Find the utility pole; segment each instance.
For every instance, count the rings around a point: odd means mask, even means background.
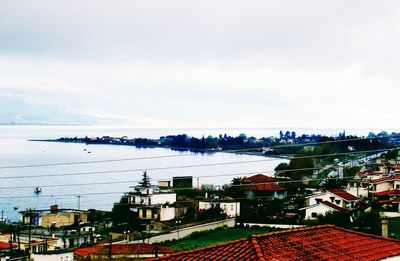
[[[78,201],[78,210],[80,210],[80,201],[81,195],[77,195]]]
[[[30,208],[29,213],[29,222],[28,243],[29,257],[31,253],[31,232],[32,216],[32,211]]]
[[[18,251],[22,250],[20,248],[20,224],[18,221],[17,226],[17,236],[18,250]]]
[[[109,250],[108,257],[109,261],[111,261],[112,257],[112,236],[110,233],[109,238]]]

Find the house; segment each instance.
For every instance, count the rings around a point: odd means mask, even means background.
[[[285,188],[281,187],[276,184],[277,183],[276,178],[263,175],[264,174],[259,174],[249,177],[243,178],[242,181],[241,189],[244,190],[248,198],[252,198],[256,196],[269,196],[273,199],[281,199],[285,198],[287,194]]]
[[[300,211],[304,210],[305,212],[304,218],[307,219],[313,219],[317,218],[318,215],[324,215],[329,212],[344,212],[347,210],[343,208],[342,208],[335,204],[328,201],[322,201],[322,202],[308,206],[309,207],[301,208]]]
[[[88,219],[88,212],[80,210],[72,209],[59,209],[57,205],[51,205],[50,209],[38,210],[26,210],[20,212],[21,216],[21,220],[22,224],[30,224],[38,226],[50,228],[49,227],[59,228],[76,224],[83,222],[83,223],[87,223]]]
[[[72,251],[53,251],[51,252],[42,253],[34,254],[32,256],[32,260],[35,261],[74,261],[74,255]]]
[[[382,178],[386,176],[387,176],[387,172],[383,171],[363,171],[361,172],[357,173],[358,177],[368,180],[374,180]]]
[[[23,230],[19,231],[19,237],[16,231],[11,235],[9,234],[4,234],[0,235],[0,242],[8,243],[11,237],[12,239],[12,244],[18,246],[23,252],[30,249],[30,253],[35,254],[50,251],[56,251],[63,250],[67,248],[74,248],[83,245],[89,245],[95,243],[96,237],[93,230],[87,230],[88,226],[82,226],[82,229],[52,229],[36,227],[30,230]]]
[[[166,255],[174,252],[174,249],[150,244],[112,244],[111,249],[111,259],[126,260],[135,260]],[[74,250],[75,260],[108,260],[110,253],[110,245],[101,245],[103,246],[98,246],[86,248],[78,248]]]
[[[227,216],[228,217],[235,217],[240,216],[240,202],[238,202],[232,199],[228,198],[224,199],[216,199],[199,201],[199,210],[207,210],[213,208],[218,208],[222,210]]]
[[[330,225],[319,226],[296,229],[292,229],[260,235],[251,236],[245,238],[211,246],[188,251],[180,252],[162,257],[147,259],[153,261],[160,260],[169,261],[190,260],[194,261],[201,260],[311,260],[324,260],[328,261],[345,260],[379,260],[387,258],[393,258],[387,260],[394,260],[400,257],[400,241],[363,233],[348,230]]]
[[[396,175],[396,174],[400,174],[400,165],[393,165],[388,167],[389,170],[389,174]]]
[[[324,192],[315,194],[310,196],[306,198],[307,200],[307,207],[318,204],[324,201],[332,203],[341,208],[348,210],[354,209],[356,204],[359,200],[359,198],[347,192],[340,188],[331,188],[333,189],[329,189]]]
[[[176,193],[165,191],[159,189],[155,186],[152,186],[148,188],[138,188],[133,192],[126,193],[128,200],[128,204],[131,204],[131,210],[141,219],[151,220],[156,221],[166,221],[171,220],[175,218],[175,209],[172,205],[176,202]]]
[[[393,176],[389,176],[378,179],[372,180],[370,183],[370,189],[371,193],[374,192],[380,192],[393,189],[400,189],[400,175],[397,175]]]

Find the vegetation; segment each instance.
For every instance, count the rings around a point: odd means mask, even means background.
[[[256,226],[251,228],[247,227],[239,227],[229,228],[225,226],[224,227],[220,227],[214,230],[210,230],[198,232],[195,232],[186,237],[182,238],[178,240],[166,241],[159,244],[161,245],[173,248],[178,251],[195,249],[198,248],[213,245],[247,237],[250,235],[263,234],[279,230],[275,228],[263,228]]]

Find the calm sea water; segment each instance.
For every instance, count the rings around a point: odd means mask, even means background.
[[[43,209],[57,203],[61,208],[78,208],[78,195],[81,209],[95,208],[105,210],[110,210],[114,202],[118,201],[123,193],[130,191],[129,187],[138,184],[134,181],[140,180],[143,171],[131,171],[127,172],[89,175],[84,174],[71,176],[62,175],[77,173],[102,171],[137,170],[192,165],[232,162],[266,159],[262,157],[221,153],[207,154],[180,152],[160,148],[150,149],[142,149],[125,146],[70,144],[62,143],[37,142],[29,141],[31,139],[42,139],[63,137],[104,136],[118,136],[157,138],[164,135],[185,133],[197,137],[222,134],[235,135],[242,133],[258,137],[278,135],[279,129],[182,129],[140,129],[121,127],[54,126],[50,127],[38,126],[0,126],[0,209],[5,217],[13,221],[18,220],[18,212],[27,208],[36,209]],[[175,176],[210,176],[221,175],[215,177],[199,178],[199,184],[228,184],[238,173],[259,172],[267,172],[273,170],[276,165],[284,160],[271,159],[269,161],[231,165],[155,170],[148,171],[149,176],[153,179],[169,179]],[[159,156],[161,155],[187,155],[178,157],[118,162],[26,168],[14,168],[6,169],[1,167],[37,164],[47,164],[69,162]],[[290,129],[299,133],[317,133],[335,135],[342,130],[320,130]],[[44,190],[40,195],[35,195],[33,189],[38,186]],[[353,133],[366,134],[368,130],[354,130]],[[98,183],[104,182],[109,184],[85,185],[77,184]],[[36,175],[51,175],[47,177],[33,177]],[[84,195],[96,193],[112,193],[111,194]],[[197,179],[194,179],[194,185],[197,185]],[[225,174],[233,176],[220,176]]]

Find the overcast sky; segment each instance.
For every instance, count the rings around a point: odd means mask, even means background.
[[[141,127],[281,127],[397,128],[400,93],[400,1],[312,1],[220,1],[216,0],[188,1],[152,1],[114,0],[110,1],[0,0],[0,124],[14,121],[19,123],[120,124]]]

